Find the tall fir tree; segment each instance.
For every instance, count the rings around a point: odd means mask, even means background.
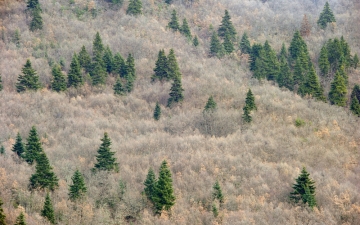
[[[160,119],[161,115],[161,108],[158,102],[156,102],[155,109],[154,108],[153,118],[157,121]]]
[[[246,32],[245,31],[241,39],[240,44],[240,49],[243,54],[249,54],[251,51],[251,46],[248,36]]]
[[[43,209],[41,211],[41,216],[45,217],[51,224],[55,224],[55,217],[54,210],[51,199],[49,193],[47,193],[44,204]]]
[[[102,57],[101,57],[100,53],[97,53],[94,59],[94,62],[92,66],[92,71],[91,69],[90,74],[92,81],[92,85],[94,86],[106,84],[105,83],[107,75],[106,70],[106,66],[104,62]]]
[[[174,204],[176,199],[173,192],[171,173],[170,169],[169,169],[166,161],[164,160],[161,165],[159,172],[159,177],[155,187],[155,194],[153,197],[154,204],[155,208],[157,214],[161,214],[161,210],[165,210],[169,211]]]
[[[18,82],[16,84],[16,88],[19,93],[23,92],[27,90],[31,90],[35,91],[39,89],[40,89],[41,85],[39,81],[39,77],[36,72],[32,67],[30,60],[28,59],[26,62],[26,63],[22,69],[22,75],[19,75],[18,80],[17,78]]]
[[[164,49],[160,50],[158,54],[158,58],[155,64],[154,73],[151,78],[152,81],[158,80],[160,81],[169,80],[170,76],[169,77],[168,62]]]
[[[183,101],[184,98],[183,93],[184,89],[182,88],[181,77],[182,76],[176,76],[173,78],[173,82],[172,85],[170,89],[170,93],[169,94],[170,96],[167,103],[167,107],[171,107],[174,103],[178,103]]]
[[[123,95],[125,94],[125,90],[123,86],[120,78],[117,78],[116,82],[113,88],[115,96],[116,95]]]
[[[130,0],[130,1],[129,5],[126,11],[126,14],[131,15],[135,15],[133,16],[140,15],[142,12],[142,4],[141,0]]]
[[[266,77],[268,80],[272,80],[276,81],[278,75],[280,71],[279,64],[276,54],[276,53],[271,47],[267,40],[264,44],[263,51],[264,49],[264,54],[263,58],[264,62]]]
[[[175,9],[172,11],[171,18],[170,22],[169,22],[167,27],[171,29],[171,30],[175,32],[176,31],[180,31],[180,26],[178,21],[177,14],[176,10]]]
[[[307,204],[312,208],[316,206],[315,193],[315,182],[308,176],[310,175],[306,170],[304,166],[301,172],[301,173],[296,180],[296,182],[293,186],[293,192],[290,193],[290,200],[295,201],[293,202],[298,203],[301,201],[305,204]]]
[[[267,68],[267,64],[264,59],[264,54],[265,56],[264,50],[261,50],[260,53],[259,57],[256,58],[255,61],[253,73],[253,77],[259,79],[257,80],[265,79],[267,74],[266,75]]]
[[[284,42],[282,45],[282,47],[279,54],[279,60],[281,61],[283,58],[287,60],[288,58],[288,53]]]
[[[220,26],[218,30],[218,36],[224,38],[225,38],[226,32],[228,32],[231,40],[235,40],[236,38],[236,34],[237,34],[235,29],[231,21],[231,18],[229,13],[228,10],[225,10],[225,13],[222,19],[221,25]]]
[[[289,47],[289,53],[290,57],[292,60],[293,61],[297,59],[303,51],[307,57],[309,55],[306,43],[305,42],[301,36],[299,31],[296,31],[293,36],[292,40]],[[308,58],[310,59],[309,56]]]
[[[46,155],[44,152],[40,152],[42,153],[39,153],[36,159],[35,173],[31,175],[30,179],[29,188],[30,190],[41,189],[47,189],[51,191],[53,191],[59,186],[58,183],[58,179],[54,172]]]
[[[214,99],[213,96],[210,96],[204,108],[203,112],[212,112],[216,110],[217,106],[217,104]]]
[[[360,116],[360,105],[359,100],[355,97],[351,97],[351,100],[350,109],[354,115],[359,116]]]
[[[331,104],[339,106],[346,106],[346,100],[347,90],[344,78],[343,77],[339,72],[336,72],[336,74],[332,83],[331,82],[331,86],[329,94],[329,100]]]
[[[328,23],[336,22],[335,16],[330,8],[329,4],[327,1],[324,6],[323,10],[320,14],[320,16],[317,22],[317,23],[321,29],[325,29],[326,28]]]
[[[40,0],[28,0],[26,5],[28,10],[40,9],[41,12],[41,7],[39,1]]]
[[[227,30],[224,38],[223,47],[225,51],[225,53],[229,54],[233,52],[234,50],[234,46],[232,41],[231,38],[229,31]]]
[[[320,74],[325,77],[326,76],[327,76],[330,70],[330,64],[328,58],[328,51],[325,45],[321,49],[319,58],[318,62],[321,74],[320,72]]]
[[[183,20],[182,26],[180,28],[180,32],[186,37],[187,37],[190,41],[192,37],[190,29],[187,21],[185,17]]]
[[[175,79],[175,77],[180,77],[181,75],[181,74],[177,61],[175,53],[176,52],[172,49],[170,49],[170,51],[167,57],[167,65],[168,77],[171,79]]]
[[[250,111],[255,110],[257,110],[257,107],[255,103],[255,98],[251,90],[252,89],[249,89],[246,96],[245,103],[245,107],[249,109]]]
[[[300,33],[302,37],[306,37],[310,35],[311,30],[311,26],[307,18],[307,16],[305,13],[301,24]]]
[[[199,40],[198,40],[198,37],[195,35],[194,39],[193,39],[193,44],[196,47],[199,45]],[[355,69],[357,68],[354,66]],[[358,56],[356,55],[356,56]],[[355,64],[354,65],[355,65]],[[357,65],[357,64],[356,64]]]
[[[280,88],[281,87],[285,87],[292,91],[294,86],[293,75],[288,64],[287,60],[283,54],[280,59],[280,70],[279,74],[277,78],[277,82]]]
[[[250,58],[249,56],[250,60],[249,59],[250,66],[250,70],[252,71],[256,70],[257,66],[256,68],[256,61],[261,55],[263,50],[263,46],[260,44],[253,44],[252,49],[251,47]]]
[[[106,70],[107,73],[112,73],[112,72],[114,68],[114,58],[111,50],[109,46],[107,46],[104,51],[103,60]]]
[[[339,62],[340,58],[343,54],[342,52],[342,48],[340,40],[337,38],[333,39],[335,40],[329,39],[326,45],[328,52],[328,59],[332,69],[335,70],[339,67]]]
[[[68,79],[67,86],[69,87],[73,87],[77,88],[83,85],[84,82],[81,73],[80,65],[76,53],[74,53],[70,66],[70,69],[67,77]]]
[[[91,61],[91,57],[89,53],[87,51],[84,45],[83,45],[78,55],[78,59],[80,67],[82,67],[85,71],[86,72],[90,72],[92,66]]]
[[[3,203],[1,197],[0,199],[0,225],[6,225],[6,221],[5,223],[6,216],[5,215],[2,207]]]
[[[303,67],[301,62],[300,57],[298,57],[295,62],[294,70],[293,75],[294,75],[293,77],[294,85],[300,85],[305,81],[307,72]]]
[[[18,155],[19,157],[23,157],[24,151],[25,153],[25,148],[23,142],[22,143],[22,138],[19,132],[18,131],[16,138],[16,140],[12,148],[12,151]]]
[[[31,14],[32,18],[30,24],[30,31],[35,32],[33,31],[40,30],[43,28],[43,20],[40,13],[41,13],[41,12],[40,8],[34,8],[36,9],[32,10]]]
[[[66,79],[64,75],[61,71],[61,67],[59,65],[55,64],[52,69],[52,76],[51,89],[57,92],[65,91],[67,88]]]
[[[126,65],[124,59],[120,53],[116,53],[114,57],[113,72],[115,74],[119,75],[124,72],[121,71],[125,70]],[[122,75],[121,77],[123,77]]]
[[[156,194],[156,189],[157,181],[155,175],[155,174],[152,168],[150,168],[146,177],[146,179],[144,182],[144,187],[145,185],[144,192],[144,193],[148,200],[154,204],[154,197]]]
[[[0,155],[5,155],[5,148],[2,144],[0,147]]]
[[[210,48],[210,56],[216,56],[220,58],[222,56],[224,52],[223,45],[222,45],[216,32],[213,32],[211,39]]]
[[[250,110],[246,107],[243,107],[243,113],[242,117],[243,121],[247,123],[251,123],[252,122],[252,118],[250,114]]]
[[[357,84],[355,84],[352,91],[351,95],[351,99],[352,98],[356,97],[359,101],[360,103],[360,86]]]
[[[310,69],[309,73],[307,75],[306,81],[301,84],[298,90],[298,93],[302,96],[308,95],[312,95],[315,99],[326,102],[326,99],[324,95],[323,94],[323,89],[320,84],[314,68],[313,65]]]
[[[14,225],[26,225],[25,217],[22,211],[19,216],[18,216]]]
[[[359,64],[359,58],[357,54],[355,54],[352,61],[352,67],[353,65],[354,69],[358,69],[357,68]]]
[[[221,187],[218,181],[218,179],[213,186],[213,191],[212,195],[214,201],[216,198],[220,203],[221,204],[225,203],[224,202],[224,198]]]
[[[127,92],[131,92],[132,91],[134,87],[134,83],[136,78],[135,61],[133,56],[129,52],[129,54],[126,61],[126,76],[125,74],[126,84],[125,89]]]
[[[32,126],[31,130],[30,130],[26,145],[25,150],[24,158],[26,162],[27,162],[31,165],[33,164],[35,160],[37,160],[40,154],[43,153],[43,149],[41,145],[40,139],[39,137],[36,129],[35,126]]]
[[[101,36],[100,36],[99,32],[97,32],[94,39],[93,44],[93,57],[95,57],[99,54],[101,57],[102,55],[104,50],[104,46],[102,42]]]
[[[94,172],[98,170],[110,171],[113,170],[118,171],[118,163],[116,163],[116,159],[114,156],[115,152],[112,152],[110,147],[111,143],[111,141],[106,132],[105,131],[103,139],[101,139],[102,143],[100,147],[97,152],[99,154],[96,156],[97,162],[94,166],[93,170]]]
[[[76,170],[74,174],[71,179],[72,179],[72,183],[69,187],[69,199],[74,202],[75,201],[81,198],[86,194],[87,190],[84,180],[83,175],[78,171],[80,170]]]

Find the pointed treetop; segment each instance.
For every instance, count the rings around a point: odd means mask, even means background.
[[[174,8],[173,12],[172,10],[171,19],[169,23],[168,24],[168,28],[173,29],[171,30],[176,31],[180,30],[180,26],[178,21],[177,14],[176,10]]]
[[[231,40],[235,40],[236,38],[236,34],[237,34],[235,29],[231,21],[231,18],[229,14],[228,10],[225,10],[225,15],[223,16],[221,24],[218,30],[218,33],[219,37],[225,38],[226,31],[228,31],[230,36]]]
[[[44,204],[44,206],[41,212],[41,216],[42,216],[48,219],[51,224],[55,224],[55,220],[54,209],[50,197],[49,193],[47,193]]]
[[[23,142],[22,143],[22,138],[19,132],[18,131],[16,138],[15,144],[13,146],[12,151],[18,155],[19,157],[23,157],[23,153],[25,152],[25,148]]]
[[[204,108],[204,111],[202,112],[214,112],[212,111],[216,110],[217,106],[217,103],[214,101],[213,96],[210,96]]]
[[[111,152],[111,147],[110,149],[111,141],[106,131],[103,138],[101,139],[102,143],[100,147],[97,152],[99,154],[96,156],[97,162],[94,166],[93,171],[102,170],[109,171],[113,170],[118,171],[118,163],[116,163],[116,159],[114,156],[115,152]]]
[[[251,51],[251,46],[248,36],[246,32],[245,31],[241,39],[240,44],[240,49],[243,54],[249,54]]]
[[[330,8],[329,4],[330,3],[326,2],[322,12],[321,13],[319,18],[317,22],[321,29],[325,29],[326,28],[328,23],[336,22],[335,16]]]
[[[153,118],[157,121],[160,119],[161,115],[161,110],[160,106],[158,102],[156,102],[156,105],[154,111]]]
[[[72,179],[72,185],[69,186],[69,199],[74,202],[75,201],[78,199],[79,199],[84,196],[87,191],[87,188],[86,188],[83,176],[79,171],[80,170],[76,170],[74,174],[71,179]]]

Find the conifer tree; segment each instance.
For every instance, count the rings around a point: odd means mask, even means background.
[[[301,96],[305,96],[306,94],[311,95],[316,99],[322,101],[326,102],[326,99],[324,95],[323,94],[323,90],[320,84],[314,68],[312,65],[308,74],[305,82],[301,84],[298,90],[298,92]]]
[[[109,138],[107,133],[105,131],[104,135],[105,136],[101,139],[102,143],[100,147],[97,152],[98,152],[98,155],[96,156],[97,162],[94,166],[93,171],[102,170],[109,171],[113,170],[117,171],[118,169],[118,163],[116,163],[116,159],[114,156],[115,152],[111,152],[111,147],[110,149],[111,142],[110,138]]]
[[[244,122],[248,123],[252,122],[252,117],[250,115],[250,111],[248,107],[247,109],[246,105],[244,108],[243,106],[243,113],[242,117],[244,121]]]
[[[241,39],[240,44],[240,49],[243,54],[249,54],[251,51],[251,45],[248,37],[246,32],[245,31]]]
[[[55,219],[54,210],[51,199],[50,198],[49,193],[47,193],[44,204],[44,206],[41,212],[41,216],[42,216],[48,219],[51,224],[55,224]]]
[[[5,153],[5,149],[3,145],[1,145],[0,148],[0,155],[4,155]]]
[[[320,53],[319,62],[320,71],[322,76],[326,76],[329,72],[330,68],[330,64],[328,58],[328,52],[326,46],[323,46],[321,49]]]
[[[12,151],[18,155],[19,157],[23,157],[23,152],[24,154],[25,150],[22,140],[22,138],[19,132],[18,131],[16,138],[15,144],[13,146]]]
[[[161,110],[160,106],[158,102],[156,102],[156,105],[154,111],[153,117],[157,122],[160,118],[161,114]]]
[[[352,62],[354,69],[357,69],[359,62],[359,58],[357,54],[355,54],[353,58]]]
[[[23,213],[22,211],[19,216],[18,216],[14,225],[26,225],[25,218],[24,214]]]
[[[215,201],[215,199],[219,200],[220,204],[224,203],[224,196],[223,196],[221,188],[219,183],[218,180],[217,180],[214,185],[213,188],[213,193],[212,195],[214,196],[212,196]]]
[[[58,183],[58,179],[54,172],[52,171],[53,169],[50,164],[49,160],[44,152],[40,152],[42,153],[39,153],[36,159],[36,164],[35,168],[36,170],[35,174],[31,174],[30,180],[29,189],[32,190],[40,188],[41,189],[50,189],[48,190],[53,191],[59,186]]]
[[[170,89],[170,94],[169,92],[170,98],[168,99],[167,106],[167,107],[171,107],[173,104],[174,103],[182,102],[184,98],[183,93],[184,89],[182,88],[181,77],[182,76],[176,76],[173,78],[173,82],[172,85]]]
[[[175,197],[173,191],[172,183],[171,172],[168,167],[167,162],[164,160],[161,165],[159,172],[159,177],[155,187],[155,195],[153,196],[153,200],[155,208],[157,214],[161,214],[162,209],[163,210],[170,210],[171,208],[175,203]]]
[[[105,49],[103,57],[103,60],[106,70],[107,73],[111,73],[113,71],[114,65],[114,60],[113,55],[108,45]]]
[[[174,50],[172,49],[171,48],[168,56],[167,59],[167,67],[168,77],[171,79],[175,79],[175,77],[180,77],[181,75],[181,74],[177,61]]]
[[[92,67],[90,54],[88,53],[84,45],[83,45],[78,55],[78,59],[80,67],[82,67],[86,72],[90,72],[91,68]]]
[[[106,66],[100,54],[98,53],[97,53],[94,59],[94,62],[92,66],[93,69],[90,71],[90,75],[92,80],[92,85],[95,86],[105,84],[106,79],[107,75],[106,70]]]
[[[3,89],[2,78],[0,73],[0,91],[4,90]]]
[[[342,48],[340,40],[337,38],[333,39],[335,40],[329,39],[326,45],[328,52],[328,57],[329,63],[330,63],[332,68],[335,69],[339,67],[339,61],[342,54],[343,56],[342,49]]]
[[[31,15],[32,13],[32,18],[30,24],[30,31],[35,32],[33,31],[40,30],[43,28],[43,22],[40,12],[41,12],[40,8],[34,8],[36,9],[32,10]]]
[[[220,58],[221,57],[222,57],[224,51],[223,46],[220,41],[216,33],[217,32],[213,32],[211,39],[210,48],[210,56],[216,56]]]
[[[40,81],[39,83],[39,78],[35,70],[32,68],[30,60],[28,59],[26,63],[22,69],[22,75],[19,75],[17,84],[16,85],[17,92],[23,92],[26,90],[34,90],[34,91],[38,90],[41,86]]]
[[[174,1],[172,0],[165,0],[165,3],[170,4]]]
[[[120,78],[117,78],[116,82],[113,88],[115,96],[116,95],[123,95],[125,93],[125,89],[124,89]]]
[[[223,44],[223,47],[225,51],[225,53],[229,54],[233,52],[234,50],[234,46],[232,40],[231,42],[231,38],[228,30],[227,29],[225,36]]]
[[[302,21],[300,31],[300,33],[302,37],[306,37],[310,35],[311,29],[311,27],[306,15],[307,14],[305,14]]]
[[[158,58],[155,64],[154,73],[151,78],[152,81],[159,80],[162,82],[163,80],[167,80],[171,77],[169,75],[168,62],[167,58],[165,54],[165,52],[162,48],[162,50],[160,50],[158,54]]]
[[[281,61],[283,59],[287,60],[288,58],[288,53],[285,46],[285,43],[283,43],[282,46],[279,56],[279,60]]]
[[[355,115],[360,116],[360,105],[359,100],[355,97],[351,97],[351,102],[350,109],[353,113]]]
[[[156,194],[156,189],[157,181],[155,175],[155,174],[152,168],[150,168],[147,175],[146,180],[144,182],[144,187],[145,185],[144,192],[148,200],[154,204],[154,197]]]
[[[2,207],[3,203],[0,197],[0,225],[6,225],[5,218],[7,217],[5,215]]]
[[[336,22],[336,20],[332,11],[330,8],[329,4],[330,3],[326,2],[318,20],[317,23],[321,29],[325,29],[326,28],[328,23]]]
[[[82,86],[83,82],[84,82],[81,73],[80,65],[77,56],[75,52],[74,54],[70,65],[70,69],[67,77],[68,79],[67,87],[74,87],[76,88]]]
[[[94,39],[93,44],[93,56],[95,57],[99,54],[101,57],[102,55],[104,50],[104,46],[102,42],[101,36],[100,36],[99,32],[97,32]]]
[[[135,64],[133,56],[130,54],[129,54],[126,61],[126,73],[125,77],[126,81],[126,85],[125,89],[127,92],[131,92],[133,90],[133,86],[135,81],[136,76],[135,72]]]
[[[125,71],[126,67],[126,65],[124,59],[121,55],[120,53],[116,53],[114,57],[113,72],[113,73],[118,74],[122,74],[121,78],[122,77],[126,74],[122,71]]]
[[[84,196],[84,195],[87,191],[83,176],[79,171],[80,170],[76,170],[74,174],[71,179],[72,179],[72,185],[69,186],[69,199],[74,202],[75,201],[78,199],[79,199]]]
[[[31,165],[32,165],[37,158],[38,158],[39,154],[43,153],[43,149],[41,145],[40,139],[37,133],[35,126],[32,126],[31,130],[30,130],[25,149],[24,159]]]
[[[352,59],[351,58],[351,51],[349,45],[345,40],[343,36],[341,36],[340,41],[340,43],[342,55],[344,57],[343,61],[345,68],[348,68],[351,64]]]
[[[357,84],[355,84],[351,94],[351,98],[352,98],[356,97],[360,102],[360,86]]]
[[[251,71],[255,71],[257,67],[256,65],[256,61],[262,54],[263,48],[261,44],[254,44],[251,49],[250,56],[250,69]],[[258,63],[259,65],[259,62]]]
[[[235,40],[236,38],[236,34],[237,34],[235,29],[231,21],[231,18],[228,11],[229,10],[225,10],[225,15],[223,16],[221,24],[218,30],[218,36],[224,38],[225,38],[226,32],[228,32],[231,40]]]
[[[256,110],[257,110],[256,104],[255,103],[255,99],[253,94],[250,88],[247,93],[247,95],[245,101],[245,107],[249,109],[249,111]]]
[[[296,180],[296,184],[293,185],[293,192],[290,193],[290,200],[295,201],[293,202],[297,203],[301,201],[305,204],[308,203],[308,204],[312,209],[315,205],[316,207],[315,192],[315,185],[314,187],[315,182],[310,178],[309,179],[309,174],[306,170],[304,166],[301,172],[301,173]]]
[[[254,66],[253,75],[253,77],[258,79],[259,80],[266,78],[267,65],[264,59],[264,52],[262,49],[260,52],[260,56],[256,58]]]
[[[293,75],[291,71],[287,61],[285,57],[282,55],[280,59],[280,70],[279,74],[277,78],[277,82],[280,88],[281,87],[285,87],[289,89],[289,90],[293,90],[294,83],[293,79]]]
[[[215,111],[217,107],[217,103],[214,101],[213,96],[210,96],[204,108],[204,111],[202,112],[211,112]]]
[[[141,0],[130,0],[129,6],[128,7],[126,11],[126,14],[130,15],[134,15],[134,16],[138,15],[142,13],[142,4]]]
[[[177,14],[176,10],[175,9],[172,11],[171,18],[170,22],[169,22],[167,27],[174,31],[174,32],[180,30],[180,26],[178,21]]]
[[[193,39],[193,44],[196,47],[199,45],[199,40],[198,40],[198,37],[195,35],[194,39]],[[356,67],[354,66],[356,70]],[[356,56],[357,56],[357,55]],[[355,65],[355,64],[354,65]],[[357,65],[357,64],[356,64]]]
[[[303,51],[307,57],[309,54],[307,48],[307,46],[305,42],[301,36],[299,31],[296,31],[293,36],[292,40],[289,47],[289,53],[290,57],[292,60],[296,60],[300,55]]]
[[[192,37],[190,29],[187,21],[185,17],[183,20],[182,26],[180,28],[180,32],[186,37],[187,37],[190,41]]]
[[[56,65],[53,66],[52,70],[52,74],[53,78],[51,84],[52,91],[53,90],[58,92],[65,91],[67,88],[66,83],[66,79],[64,75],[61,71],[61,70],[60,66],[56,64]]]
[[[41,7],[39,1],[40,0],[28,0],[27,3],[27,9],[29,10],[40,9],[41,12]]]
[[[263,51],[264,54],[262,58],[264,62],[264,66],[265,66],[264,71],[268,80],[276,80],[279,73],[279,63],[277,58],[276,53],[271,47],[267,40],[264,44]]]
[[[294,77],[293,75],[294,84],[301,85],[305,80],[306,76],[306,72],[304,68],[303,69],[302,64],[300,58],[301,57],[298,57],[295,62],[294,71]]]
[[[332,83],[331,84],[331,88],[329,93],[329,97],[330,103],[335,105],[342,106],[346,106],[346,98],[347,90],[344,78],[340,74],[339,72],[336,72],[336,74]]]

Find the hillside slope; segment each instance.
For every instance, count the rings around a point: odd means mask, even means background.
[[[301,97],[288,90],[279,89],[272,82],[254,80],[248,66],[247,57],[239,52],[221,59],[208,56],[211,35],[210,24],[217,30],[225,9],[229,10],[238,35],[247,31],[252,43],[263,43],[267,39],[278,52],[283,42],[288,46],[295,30],[299,29],[303,15],[308,14],[312,29],[311,35],[305,40],[308,45],[312,61],[316,62],[322,45],[330,38],[344,36],[355,53],[360,53],[360,28],[356,25],[360,18],[360,5],[349,0],[329,0],[337,19],[336,29],[318,30],[316,21],[325,1],[256,1],[204,1],[200,0],[190,5],[188,1],[177,1],[169,6],[159,1],[143,0],[143,15],[137,17],[126,15],[127,2],[119,9],[101,1],[76,0],[72,5],[68,0],[50,1],[40,0],[43,11],[44,29],[31,33],[28,28],[29,20],[24,2],[5,2],[1,9],[2,40],[0,40],[0,68],[4,89],[0,94],[0,139],[6,150],[6,155],[0,155],[0,195],[8,224],[13,224],[20,211],[24,209],[28,225],[48,223],[40,215],[46,193],[42,191],[29,192],[28,187],[29,178],[36,169],[23,162],[19,162],[11,151],[18,131],[25,140],[33,124],[37,128],[44,149],[59,180],[59,188],[51,195],[58,224],[213,224],[360,224],[360,181],[359,148],[360,142],[359,119],[350,113],[348,109]],[[100,33],[104,44],[109,46],[114,53],[119,52],[125,57],[130,53],[135,56],[136,76],[134,91],[125,96],[114,96],[112,88],[116,78],[110,76],[103,87],[93,87],[87,84],[78,90],[72,89],[62,93],[55,93],[48,89],[51,79],[51,69],[49,62],[65,61],[64,72],[68,71],[73,53],[79,52],[83,44],[90,51],[96,31]],[[154,217],[150,205],[141,194],[144,188],[143,182],[150,167],[154,168],[156,175],[163,159],[168,161],[172,174],[176,202],[170,213]],[[182,75],[184,102],[170,109],[166,107],[171,82],[151,83],[151,77],[159,49],[169,52],[170,47],[174,49]],[[318,208],[313,210],[290,203],[288,196],[297,177],[304,165],[315,183]],[[90,173],[104,132],[108,133],[119,165],[120,173]],[[36,92],[16,93],[15,83],[23,65],[29,57],[45,88]],[[180,34],[166,29],[172,9],[176,9],[180,19],[187,18],[192,32],[199,37],[200,45],[196,48]],[[68,200],[68,185],[76,168],[84,174],[88,192],[84,200],[76,205]],[[250,87],[254,95],[258,110],[252,113],[253,121],[249,126],[241,120],[246,93]],[[219,210],[219,216],[215,218],[212,211],[212,191],[216,179],[220,183],[226,200]],[[210,94],[216,99],[218,110],[209,118],[202,113]],[[157,100],[161,104],[162,114],[160,121],[153,120],[153,111]],[[358,69],[349,72],[349,83],[360,83]],[[12,41],[17,29],[21,35],[20,48]],[[97,10],[96,16],[84,9],[94,5]],[[306,124],[300,127],[295,126],[295,119],[302,119]]]

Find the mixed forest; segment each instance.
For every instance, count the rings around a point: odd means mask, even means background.
[[[71,224],[339,224],[347,225],[360,224],[360,119],[360,2],[348,0],[250,0],[242,1],[220,0],[15,0],[0,0],[0,151],[0,225]]]

